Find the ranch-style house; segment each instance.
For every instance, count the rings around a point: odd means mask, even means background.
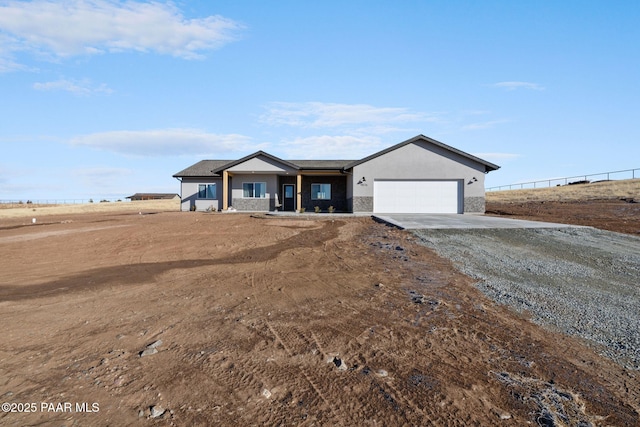
[[[284,160],[262,151],[257,152],[236,160],[203,160],[173,175],[181,184],[181,211],[228,210],[259,212],[273,211],[312,212],[318,208],[325,213],[332,206],[335,212],[374,213],[485,213],[484,174],[499,169],[496,165],[423,135],[419,135],[359,160]]]

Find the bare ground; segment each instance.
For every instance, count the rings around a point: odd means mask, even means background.
[[[19,217],[0,222],[0,321],[4,328],[0,357],[0,395],[16,412],[0,413],[1,425],[402,425],[466,426],[471,425],[640,425],[640,383],[637,373],[600,356],[577,339],[545,330],[481,295],[472,282],[411,235],[364,219],[311,220],[261,219],[239,214],[159,213],[150,215],[108,213],[50,216],[32,226]]]
[[[640,236],[640,203],[632,202],[616,199],[601,199],[597,200],[573,201],[539,201],[517,202],[487,202],[487,215],[507,216],[514,218],[590,226],[606,230],[618,232]]]
[[[535,189],[487,192],[486,213],[490,215],[509,216],[514,218],[590,226],[606,230],[640,236],[640,179],[631,179],[616,181],[608,181],[585,184]]]

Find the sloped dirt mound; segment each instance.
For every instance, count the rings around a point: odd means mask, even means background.
[[[522,219],[590,226],[601,229],[640,236],[640,201],[633,198],[625,198],[623,199],[616,199],[576,201],[541,201],[519,202],[487,202],[486,211],[487,215],[506,216]]]

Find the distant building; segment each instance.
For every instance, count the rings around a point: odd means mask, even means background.
[[[181,197],[175,193],[135,193],[134,195],[126,197],[132,201],[153,200],[167,200],[178,199]]]

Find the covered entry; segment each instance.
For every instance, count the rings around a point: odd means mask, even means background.
[[[373,209],[375,213],[462,213],[463,199],[461,180],[375,180],[374,187]]]

